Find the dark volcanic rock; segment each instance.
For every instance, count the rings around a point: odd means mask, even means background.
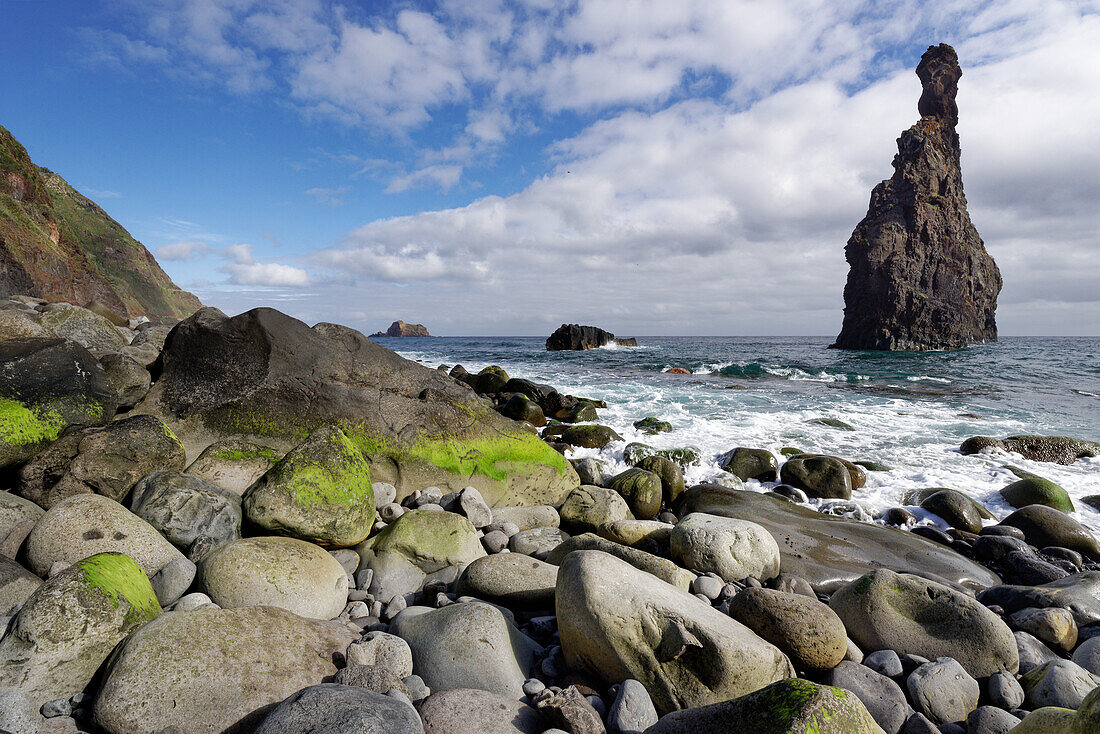
[[[611,333],[595,327],[575,324],[563,324],[546,340],[546,349],[551,351],[572,350],[584,350],[598,348],[610,343],[614,343],[624,346],[638,346],[634,338],[618,339]]]
[[[899,350],[954,349],[976,342],[996,341],[997,333],[995,318],[996,300],[1002,284],[1000,273],[967,213],[960,166],[960,144],[955,128],[958,117],[955,96],[961,71],[955,51],[943,43],[926,50],[916,71],[924,87],[918,106],[922,119],[899,137],[893,177],[880,183],[872,192],[868,213],[855,229],[846,246],[846,258],[851,267],[845,290],[844,326],[833,347],[845,349]]]
[[[425,326],[421,324],[409,324],[401,320],[397,320],[384,332],[376,332],[372,337],[427,337],[431,336]]]
[[[983,436],[976,436],[966,439],[959,448],[964,455],[976,454],[987,448],[995,448],[1008,452],[1017,453],[1030,460],[1070,465],[1080,458],[1088,458],[1100,455],[1100,443],[1063,436],[1019,435],[1000,439]]]

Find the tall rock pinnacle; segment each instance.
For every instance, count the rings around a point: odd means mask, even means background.
[[[877,350],[920,350],[960,348],[970,343],[996,341],[995,303],[1002,285],[1000,273],[968,215],[961,174],[959,139],[955,129],[959,114],[955,99],[961,71],[955,50],[946,44],[928,47],[916,70],[924,89],[917,105],[922,119],[900,135],[892,179],[881,182],[873,189],[867,215],[856,227],[844,250],[850,269],[845,291],[844,324],[833,348]]]

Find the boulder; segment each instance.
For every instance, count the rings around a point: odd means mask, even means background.
[[[41,518],[45,511],[35,503],[12,493],[0,490],[0,541],[6,538],[16,527],[27,521],[36,521]]]
[[[559,510],[561,524],[567,530],[573,533],[593,532],[606,523],[630,519],[634,519],[626,500],[614,490],[590,485],[582,485],[570,493]]]
[[[76,562],[41,585],[28,599],[16,617],[9,632],[0,641],[0,687],[16,687],[36,706],[55,699],[68,698],[83,691],[116,645],[136,629],[159,615],[161,611],[146,575],[132,559],[122,553],[100,553]]]
[[[1012,483],[1000,490],[1001,496],[1011,505],[1016,508],[1021,508],[1029,505],[1038,504],[1045,505],[1064,512],[1074,512],[1074,506],[1068,494],[1062,487],[1051,481],[1041,477],[1027,477]]]
[[[770,532],[779,544],[782,571],[804,577],[817,591],[828,593],[876,568],[888,568],[898,572],[911,573],[960,589],[985,588],[999,583],[999,578],[988,570],[945,547],[908,532],[885,526],[822,514],[811,509],[755,492],[735,491],[712,485],[701,485],[686,492],[679,508],[681,515],[698,512],[747,520],[759,524]]]
[[[375,519],[375,502],[368,465],[359,451],[337,427],[327,426],[316,430],[301,444],[293,449],[253,484],[243,495],[242,508],[250,523],[268,532],[302,539],[328,547],[349,547],[362,542],[370,532]]]
[[[348,666],[370,667],[383,668],[402,680],[413,674],[413,661],[411,648],[401,637],[380,631],[367,632],[360,640],[347,647],[346,659]]]
[[[239,439],[228,439],[210,444],[187,468],[187,473],[241,495],[282,458],[282,453],[263,445]]]
[[[201,535],[208,536],[220,545],[240,538],[242,515],[240,498],[234,493],[198,478],[178,471],[156,471],[146,476],[134,486],[130,499],[130,510],[152,526],[174,545],[186,549]]]
[[[469,595],[513,608],[550,608],[553,603],[558,567],[518,553],[500,553],[476,559],[466,567],[457,584],[457,594]]]
[[[1011,730],[1009,734],[1091,734],[1091,730],[1075,731],[1076,717],[1075,712],[1071,709],[1052,707],[1044,707],[1027,714],[1015,728]]]
[[[635,339],[616,339],[613,334],[597,327],[574,324],[563,324],[546,339],[546,349],[550,351],[583,350],[595,349],[613,343],[620,343],[627,346],[637,346]]]
[[[1030,671],[1019,679],[1025,693],[1025,705],[1033,709],[1048,706],[1076,709],[1092,691],[1100,687],[1100,677],[1091,673],[1071,660],[1058,659],[1046,663]]]
[[[316,734],[425,734],[419,717],[412,707],[398,699],[360,687],[326,683],[305,688],[290,695],[269,713],[255,730],[255,734],[299,734],[306,731]]]
[[[1027,632],[1051,647],[1059,648],[1067,654],[1076,646],[1078,639],[1078,629],[1071,612],[1064,608],[1025,608],[1010,614],[1009,621],[1016,630]]]
[[[986,677],[1002,670],[1017,672],[1019,665],[1017,646],[1011,630],[999,617],[973,598],[940,584],[915,576],[882,569],[870,573],[836,591],[828,602],[843,622],[850,637],[865,650],[892,649],[901,655],[916,654],[927,657],[950,657],[958,661],[969,674],[975,677]]]
[[[659,475],[641,468],[634,467],[611,478],[607,484],[608,488],[617,492],[626,500],[633,516],[639,519],[646,520],[656,517],[661,507],[663,492],[662,479]],[[648,457],[653,460],[661,457]]]
[[[877,724],[888,734],[897,734],[905,723],[909,713],[909,709],[905,694],[894,680],[864,665],[844,660],[823,675],[822,682],[851,692],[861,701]],[[900,660],[898,667],[900,676]]]
[[[883,734],[880,728],[857,697],[839,688],[823,686],[799,678],[777,682],[738,698],[669,714],[646,730],[644,734],[743,734],[748,731],[757,734]]]
[[[652,416],[647,416],[632,423],[633,427],[643,433],[654,435],[664,432],[670,432],[674,429],[672,425],[669,421],[664,421]]]
[[[540,527],[558,527],[560,523],[560,517],[557,509],[551,506],[499,506],[491,508],[493,522],[512,522],[522,531]]]
[[[769,450],[741,447],[737,447],[719,457],[718,464],[720,468],[736,476],[743,481],[754,479],[761,482],[770,482],[777,481],[779,477],[779,465],[775,456]]]
[[[836,458],[825,456],[793,457],[782,465],[780,477],[783,483],[796,487],[806,492],[809,497],[831,499],[850,499],[852,492],[851,478],[847,468]]]
[[[355,636],[343,624],[306,620],[288,611],[274,607],[258,606],[235,609],[204,608],[186,612],[167,612],[137,631],[120,647],[108,665],[94,704],[94,722],[109,734],[155,734],[175,730],[205,734],[252,731],[273,708],[291,694],[330,678],[337,670],[336,663]]]
[[[70,734],[79,729],[78,723],[69,716],[58,715],[47,718],[40,713],[40,707],[32,704],[18,688],[0,688],[0,730],[17,734]]]
[[[20,310],[5,309],[0,311],[0,341],[22,338],[51,338],[56,336],[48,329],[42,326],[39,322],[37,314],[30,314]]]
[[[446,690],[473,688],[518,700],[524,695],[522,688],[537,658],[543,651],[539,645],[518,630],[499,608],[483,602],[469,602],[449,605],[438,609],[416,606],[405,609],[391,622],[390,632],[404,639],[412,649],[414,668],[431,690],[437,693]]]
[[[156,470],[182,470],[186,464],[183,446],[167,426],[154,417],[142,415],[118,420],[101,427],[74,429],[40,453],[20,470],[18,491],[21,495],[47,509],[67,497],[80,494],[95,493],[121,503],[135,484],[145,475]]]
[[[36,589],[42,585],[42,579],[31,573],[16,562],[0,554],[0,616],[6,616],[15,605],[24,603]]]
[[[670,504],[676,501],[685,489],[682,469],[673,461],[665,457],[653,455],[642,459],[635,465],[637,469],[652,472],[661,478],[663,500]]]
[[[689,591],[696,575],[680,567],[670,560],[644,551],[607,540],[594,534],[588,533],[565,539],[547,555],[547,562],[559,566],[570,553],[580,550],[595,550],[611,555],[624,561],[641,571],[648,573],[670,585],[685,591]]]
[[[99,362],[103,367],[109,382],[118,395],[118,407],[124,409],[131,408],[141,401],[147,393],[151,384],[151,377],[149,371],[141,364],[130,356],[120,352],[112,352],[99,356]]]
[[[770,589],[749,587],[732,598],[729,608],[730,616],[743,624],[765,640],[782,650],[791,660],[797,671],[823,671],[832,669],[843,660],[847,651],[847,637],[844,625],[834,611],[816,599]]]
[[[1100,543],[1089,530],[1063,512],[1044,505],[1028,505],[1012,513],[1001,521],[1002,525],[1018,528],[1023,531],[1029,544],[1041,548],[1051,546],[1058,546],[1074,550],[1091,559],[1100,559]]]
[[[601,525],[596,533],[601,537],[612,542],[634,547],[644,545],[648,548],[657,547],[662,549],[668,548],[672,531],[674,526],[667,523],[654,520],[619,520]]]
[[[582,425],[573,425],[564,429],[560,436],[560,441],[574,447],[601,449],[612,442],[624,440],[615,431],[607,426],[598,424],[586,424]]]
[[[514,420],[529,423],[536,427],[544,426],[548,422],[540,406],[534,401],[525,395],[517,393],[513,395],[500,407],[499,412],[503,415]]]
[[[651,456],[656,456],[666,458],[677,464],[683,471],[690,466],[699,464],[701,460],[701,453],[699,449],[691,446],[663,449],[657,449],[651,446],[637,442],[633,442],[624,446],[623,455],[624,462],[632,466],[636,465],[644,459]]]
[[[56,439],[69,425],[100,425],[112,419],[116,411],[118,398],[101,365],[85,348],[73,342],[55,338],[21,338],[0,341],[0,468],[25,461]]]
[[[908,677],[906,683],[915,708],[934,723],[945,724],[965,721],[970,713],[977,708],[980,694],[980,687],[977,681],[963,669],[959,662],[949,657],[941,657],[918,666]]]
[[[171,562],[184,556],[149,524],[113,500],[98,494],[80,494],[60,501],[41,517],[26,540],[25,553],[29,568],[40,576],[46,576],[55,563],[72,564],[91,555],[106,552],[121,552],[134,559],[149,577]]]
[[[920,503],[920,507],[939,516],[952,527],[974,533],[979,533],[983,526],[982,517],[974,505],[978,504],[962,493],[948,489],[944,489],[931,494]]]
[[[607,716],[607,726],[608,734],[639,734],[658,721],[658,716],[649,693],[641,683],[631,678],[620,684]]]
[[[780,650],[756,636],[747,628],[693,596],[631,566],[618,558],[598,551],[581,551],[567,554],[559,571],[556,598],[558,629],[562,650],[570,668],[615,683],[632,677],[645,685],[660,713],[728,700],[794,675],[790,663]]]
[[[228,609],[252,606],[271,606],[283,608],[303,617],[318,619],[330,619],[339,615],[347,602],[348,582],[347,573],[333,556],[317,545],[292,538],[278,537],[251,537],[234,541],[218,547],[203,557],[199,568],[198,585],[219,607]]]
[[[752,522],[702,513],[691,513],[683,516],[673,529],[670,538],[671,555],[685,566],[699,573],[713,572],[727,581],[742,580],[749,577],[764,581],[776,577],[780,571],[780,550],[774,538],[764,527]]]
[[[1100,443],[1067,437],[1055,436],[1019,435],[1001,439],[979,436],[969,438],[962,443],[960,450],[965,455],[975,454],[989,448],[993,448],[1019,454],[1028,460],[1055,463],[1066,465],[1074,463],[1077,459],[1100,456]]]
[[[511,552],[539,558],[543,558],[559,545],[570,538],[568,534],[555,527],[537,527],[521,531],[510,538],[508,542],[508,547]]]
[[[428,485],[454,491],[474,485],[490,504],[559,504],[579,482],[568,462],[548,445],[484,404],[467,388],[445,374],[404,359],[349,328],[325,323],[310,326],[271,309],[256,309],[232,318],[206,307],[179,324],[170,333],[161,356],[163,368],[157,382],[134,412],[160,415],[194,456],[215,441],[237,437],[285,452],[302,442],[315,428],[336,425],[366,457],[373,481],[393,483],[400,499]]]
[[[424,725],[424,734],[483,734],[488,731],[497,734],[542,734],[545,729],[542,718],[535,709],[512,698],[476,689],[455,689],[434,693],[419,705],[419,713]]]
[[[1030,607],[1042,608],[1049,607],[1059,607],[1067,609],[1072,613],[1079,628],[1100,622],[1100,571],[1085,571],[1054,581],[1036,586],[998,585],[979,594],[977,599],[986,605],[999,605],[1009,613]]]
[[[39,320],[40,324],[57,336],[77,343],[89,350],[100,351],[110,351],[126,345],[126,340],[115,326],[108,319],[87,309],[64,303],[54,303],[43,307]]]

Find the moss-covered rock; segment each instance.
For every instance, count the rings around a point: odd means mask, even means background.
[[[568,427],[562,432],[560,437],[562,442],[576,447],[600,449],[613,441],[624,440],[615,431],[604,425],[594,424],[596,425],[577,425]]]
[[[879,462],[872,460],[858,460],[853,463],[871,472],[887,472],[892,471],[891,467]]]
[[[230,438],[210,444],[187,468],[188,474],[212,483],[240,495],[275,464],[284,453],[262,444],[235,438]]]
[[[1001,495],[1012,507],[1019,508],[1035,504],[1044,505],[1065,512],[1074,512],[1075,508],[1066,490],[1050,480],[1034,476],[1021,479],[1008,485],[999,491]]]
[[[634,467],[611,478],[608,482],[608,488],[617,492],[626,500],[627,504],[635,518],[642,520],[654,519],[660,510],[663,493],[661,477],[653,472]]]
[[[54,303],[45,307],[39,319],[40,324],[58,336],[73,341],[90,350],[109,351],[126,345],[126,341],[116,327],[107,319],[87,309],[63,303]]]
[[[736,476],[743,481],[750,479],[755,479],[762,482],[769,482],[778,480],[779,464],[775,456],[769,450],[741,447],[737,447],[718,458],[718,463],[720,468]]]
[[[18,688],[36,705],[59,698],[68,698],[84,690],[115,646],[135,629],[157,617],[161,612],[148,578],[135,561],[122,553],[100,553],[81,560],[49,579],[29,597],[14,621],[12,629],[0,642],[0,686]]]
[[[647,730],[645,734],[697,734],[702,731],[711,734],[823,734],[884,734],[856,695],[838,687],[819,685],[800,678],[776,682],[755,692],[732,700],[669,714]]]
[[[634,428],[646,434],[654,435],[663,432],[670,432],[674,429],[672,425],[669,421],[664,421],[652,416],[647,416],[633,423]]]
[[[546,426],[546,419],[542,409],[538,404],[522,393],[515,393],[500,407],[499,412],[506,417],[519,421],[525,421],[536,427]]]
[[[307,440],[292,450],[249,488],[243,496],[243,511],[250,522],[271,533],[291,536],[327,547],[348,547],[364,541],[374,524],[376,508],[369,467],[362,454],[337,427],[327,426],[314,431]]]
[[[364,562],[368,564],[372,556],[397,554],[426,573],[433,573],[449,566],[464,565],[486,555],[473,525],[464,517],[455,513],[426,510],[415,510],[406,513],[379,533],[360,544],[356,548]]]
[[[800,455],[789,459],[783,464],[780,477],[783,482],[805,491],[810,497],[830,499],[851,499],[852,485],[850,475],[846,467],[837,458],[822,456],[806,456]]]
[[[982,528],[982,515],[977,508],[979,504],[961,492],[949,489],[942,489],[929,495],[920,503],[920,507],[941,517],[952,527],[974,533],[979,532]]]
[[[576,401],[567,407],[556,411],[554,417],[567,423],[575,424],[578,423],[596,421],[600,419],[595,405],[590,402],[584,401]]]
[[[664,502],[672,503],[683,493],[685,486],[682,470],[674,461],[662,456],[649,456],[639,461],[636,468],[651,472],[658,475],[661,480]]]
[[[854,431],[855,429],[852,425],[839,419],[826,417],[821,417],[807,421],[808,423],[825,426],[847,431]]]
[[[664,449],[660,449],[638,442],[631,442],[624,447],[623,458],[627,464],[636,465],[643,459],[649,456],[660,456],[668,459],[679,465],[682,470],[699,463],[702,454],[698,448],[689,446]]]

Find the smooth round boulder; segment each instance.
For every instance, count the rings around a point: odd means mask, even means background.
[[[1100,559],[1100,543],[1090,531],[1065,513],[1045,505],[1028,505],[1012,513],[1001,521],[1002,525],[1018,528],[1023,531],[1029,544],[1039,547],[1058,546],[1074,550],[1091,559]]]
[[[395,698],[362,687],[325,683],[305,688],[292,694],[272,710],[255,730],[255,734],[299,734],[303,732],[318,734],[424,734],[424,730],[416,711],[409,705]]]
[[[89,556],[104,552],[119,552],[131,556],[149,577],[173,561],[184,555],[150,525],[115,501],[98,494],[81,494],[69,497],[56,504],[41,517],[27,538],[25,546],[26,559],[30,569],[40,576],[46,576],[55,563],[71,564]]]
[[[582,485],[569,494],[559,511],[562,527],[572,533],[594,532],[604,523],[634,518],[626,501],[617,491],[591,485]]]
[[[242,515],[240,497],[234,493],[203,480],[178,471],[158,471],[147,475],[135,485],[130,497],[130,510],[147,522],[178,548],[187,548],[201,535],[211,537],[218,545],[240,538]]]
[[[521,530],[509,539],[508,547],[511,552],[530,556],[543,557],[548,554],[556,547],[569,538],[570,536],[557,527],[538,527],[525,530]]]
[[[1063,512],[1074,512],[1075,508],[1066,490],[1054,482],[1038,476],[1031,476],[1019,480],[1008,485],[1000,490],[1000,494],[1013,508],[1021,508],[1026,506],[1038,504],[1047,506]]]
[[[536,659],[543,651],[539,645],[518,630],[499,608],[483,602],[455,603],[438,609],[416,606],[405,609],[391,622],[389,632],[406,640],[412,651],[415,671],[434,692],[470,688],[482,690],[519,700],[524,694],[522,688]]]
[[[797,670],[822,671],[832,669],[843,660],[847,651],[847,637],[844,625],[834,611],[816,599],[770,589],[749,587],[732,598],[729,608],[729,615],[787,654]]]
[[[908,677],[906,683],[914,708],[934,723],[943,724],[965,721],[968,715],[977,708],[981,688],[977,681],[967,673],[957,661],[948,657],[941,657],[918,666]]]
[[[837,458],[825,456],[794,457],[783,464],[780,476],[782,482],[805,491],[810,497],[826,499],[850,499],[852,492],[852,481],[847,467]]]
[[[982,518],[975,505],[975,501],[960,492],[948,489],[943,489],[930,495],[920,503],[920,507],[939,516],[952,527],[974,533],[979,532],[983,527]]]
[[[742,447],[738,447],[719,457],[718,464],[721,469],[734,475],[743,481],[754,479],[761,482],[773,482],[779,479],[779,466],[777,458],[768,450]]]
[[[312,432],[306,440],[288,453],[250,487],[243,495],[242,508],[249,521],[269,533],[289,536],[333,548],[354,546],[368,537],[374,522],[376,509],[369,467],[361,452],[338,427],[326,426]]]
[[[1019,668],[1019,657],[1013,633],[1000,618],[972,597],[921,577],[878,569],[835,591],[828,603],[842,620],[850,637],[865,650],[891,649],[902,654],[955,658],[972,677],[983,678],[1002,670],[1014,672]]]
[[[66,699],[84,690],[116,645],[133,631],[160,614],[161,610],[145,572],[130,558],[122,553],[100,553],[78,561],[46,581],[27,599],[8,632],[0,642],[0,687],[18,687],[35,707],[55,699]]]
[[[823,686],[799,678],[777,682],[736,699],[671,713],[646,730],[645,734],[757,734],[884,734],[857,697],[839,688]]]
[[[610,541],[592,533],[588,533],[567,539],[549,553],[546,558],[547,562],[559,566],[569,553],[580,550],[597,550],[625,561],[639,570],[651,574],[662,581],[685,591],[689,590],[696,579],[696,575],[666,558],[631,547]]]
[[[597,424],[588,424],[584,425],[571,425],[563,431],[560,438],[563,443],[576,447],[602,449],[611,442],[623,440],[621,436],[608,426]]]
[[[199,566],[198,585],[216,604],[225,609],[255,606],[271,606],[285,609],[303,617],[326,620],[338,616],[347,602],[349,576],[338,561],[320,546],[296,539],[275,536],[244,538],[218,547],[204,557]]]
[[[1031,634],[1046,644],[1068,653],[1076,646],[1078,638],[1078,629],[1072,614],[1069,610],[1055,607],[1048,608],[1025,608],[1012,613],[1008,619],[1014,628]]]
[[[337,672],[336,662],[356,635],[340,623],[307,620],[285,610],[267,605],[234,609],[203,608],[185,612],[167,612],[135,632],[120,647],[107,666],[94,705],[94,722],[109,734],[158,734],[174,730],[205,734],[252,731],[271,710],[291,694],[331,678]]]
[[[542,718],[534,708],[514,699],[478,689],[455,689],[434,693],[419,704],[418,710],[423,723],[425,734],[482,734],[487,731],[496,734],[542,734],[545,729]]]
[[[458,581],[457,590],[458,595],[468,595],[513,607],[537,608],[550,607],[553,603],[558,567],[533,558],[516,553],[501,553],[477,559],[467,566]]]
[[[663,494],[662,478],[657,474],[638,467],[634,467],[611,478],[607,484],[608,488],[617,492],[624,498],[634,517],[645,520],[654,518],[660,510]]]
[[[454,513],[418,509],[405,513],[377,534],[357,546],[356,550],[365,564],[375,557],[387,554],[397,555],[416,566],[426,573],[433,573],[449,566],[465,565],[486,555],[478,537],[477,531],[465,517]]]
[[[679,465],[667,457],[654,455],[642,459],[636,464],[636,468],[654,473],[661,478],[663,500],[667,503],[674,503],[685,490],[685,485],[682,470]]]
[[[556,609],[561,648],[571,669],[601,678],[610,683],[634,678],[647,688],[659,713],[724,701],[794,675],[787,656],[746,627],[687,592],[678,589],[605,552],[584,550],[570,553],[563,559],[557,582]]]
[[[700,573],[713,572],[728,582],[750,578],[765,581],[778,576],[780,569],[780,551],[775,539],[764,527],[752,522],[702,513],[691,513],[682,518],[673,529],[670,538],[671,555],[687,567]]]
[[[1031,709],[1048,706],[1076,709],[1081,705],[1087,695],[1100,686],[1100,677],[1089,672],[1071,660],[1057,659],[1046,663],[1030,671],[1019,679],[1025,694],[1025,704]]]
[[[856,695],[878,725],[888,734],[897,734],[905,723],[909,713],[909,709],[905,694],[896,682],[865,665],[845,660],[824,674],[822,683],[849,691]]]
[[[673,525],[655,520],[621,520],[603,524],[596,532],[599,536],[608,540],[625,545],[634,546],[645,544],[667,547],[670,540]]]
[[[491,508],[493,522],[512,522],[522,531],[540,527],[560,527],[560,517],[557,509],[551,506],[500,506]]]

